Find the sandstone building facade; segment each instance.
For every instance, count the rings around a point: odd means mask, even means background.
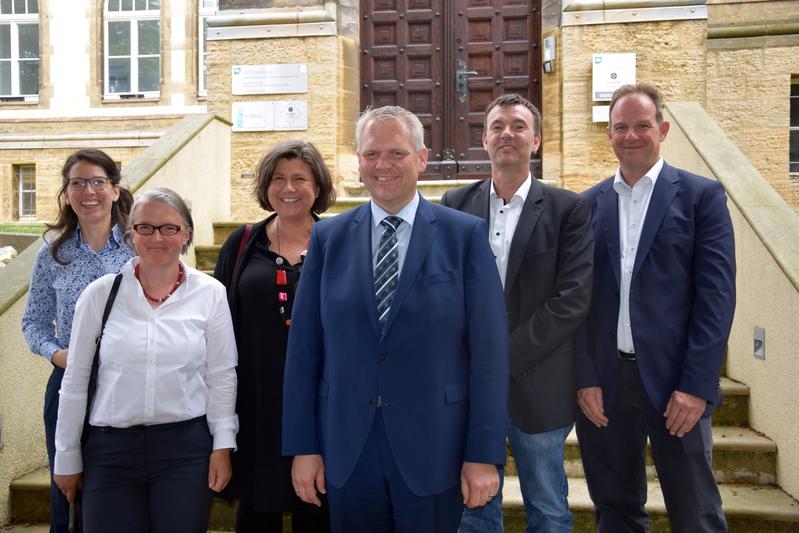
[[[787,202],[799,210],[799,3],[789,0],[545,0],[502,2],[487,0],[378,0],[373,2],[299,0],[3,0],[0,12],[0,221],[52,220],[61,165],[68,152],[83,145],[106,149],[122,166],[185,115],[210,111],[232,121],[233,106],[251,103],[298,101],[307,105],[307,129],[232,132],[230,147],[231,173],[214,178],[232,181],[231,212],[237,220],[258,216],[250,194],[252,172],[264,150],[281,139],[300,137],[317,143],[339,182],[357,181],[353,136],[355,119],[363,105],[361,27],[382,9],[399,12],[392,31],[413,31],[416,16],[427,10],[441,16],[461,7],[501,19],[500,9],[528,5],[530,65],[537,70],[526,75],[537,84],[545,124],[541,176],[578,191],[614,171],[614,160],[605,136],[605,123],[592,120],[592,56],[598,53],[635,53],[636,78],[661,86],[669,100],[693,100],[704,107]],[[232,68],[237,65],[298,64],[307,67],[307,90],[298,93],[234,94]],[[459,42],[457,28],[443,37]],[[498,24],[496,32],[511,31],[513,26]],[[480,83],[468,79],[467,89],[477,88]],[[548,58],[547,70],[539,67]]]

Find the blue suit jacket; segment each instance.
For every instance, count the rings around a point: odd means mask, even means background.
[[[735,262],[733,230],[722,186],[717,182],[664,164],[654,188],[644,223],[632,274],[630,294],[631,325],[639,370],[648,395],[655,408],[663,411],[673,391],[678,390],[707,399],[707,415],[721,400],[718,382],[735,307]],[[583,193],[592,204],[592,219],[595,238],[595,271],[591,312],[578,340],[577,361],[577,387],[602,386],[606,414],[613,400],[618,359],[616,334],[619,308],[620,266],[620,245],[618,199],[611,177]]]
[[[380,401],[387,437],[403,479],[415,495],[424,496],[439,493],[458,484],[463,461],[502,464],[505,458],[505,407],[508,383],[507,327],[501,283],[487,239],[486,222],[472,216],[432,204],[421,198],[396,293],[382,337],[379,332],[373,284],[370,206],[365,205],[314,226],[293,312],[284,379],[283,455],[323,454],[327,481],[340,488],[348,479],[360,455],[376,411],[376,400]]]

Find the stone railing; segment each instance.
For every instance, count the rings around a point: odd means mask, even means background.
[[[47,463],[42,418],[44,390],[51,368],[44,360],[31,354],[21,334],[21,323],[32,266],[42,240],[38,239],[19,254],[11,264],[0,271],[0,395],[0,527],[10,518],[9,499],[9,485],[12,480]],[[230,214],[230,124],[210,114],[188,116],[169,130],[135,159],[123,166],[123,183],[135,193],[156,186],[171,187],[190,201],[195,225],[195,244],[210,244],[213,240],[212,221],[227,220]],[[189,263],[194,264],[193,248],[186,257]]]
[[[725,188],[735,231],[737,271],[737,306],[730,340],[726,367],[728,376],[746,383],[751,388],[750,405],[750,424],[774,440],[779,451],[776,479],[782,488],[794,496],[799,496],[799,425],[794,408],[799,402],[799,390],[795,383],[799,370],[799,328],[796,323],[799,312],[799,217],[699,105],[694,102],[673,102],[666,105],[671,128],[663,149],[664,158],[671,164],[719,180]],[[765,329],[764,358],[755,357],[753,333],[756,327]]]

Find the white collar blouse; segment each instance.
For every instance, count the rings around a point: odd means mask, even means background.
[[[224,286],[213,278],[185,265],[185,280],[169,298],[155,310],[150,306],[133,271],[138,259],[134,257],[122,269],[123,278],[102,338],[97,388],[89,421],[92,426],[119,428],[177,422],[206,415],[213,440],[213,449],[234,448],[239,419],[235,413],[237,379],[236,374],[237,354],[234,334]],[[88,381],[94,354],[95,340],[100,331],[102,313],[115,275],[107,275],[90,284],[79,298],[76,307],[66,369],[61,388],[56,439],[55,474],[73,474],[83,471],[80,442],[86,406]]]

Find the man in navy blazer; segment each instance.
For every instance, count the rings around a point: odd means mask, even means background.
[[[327,493],[334,532],[456,532],[463,507],[481,506],[495,496],[499,485],[496,466],[505,462],[504,414],[508,383],[507,328],[502,289],[488,241],[486,223],[479,218],[426,202],[416,191],[417,178],[428,162],[421,123],[411,112],[392,106],[366,111],[355,127],[361,177],[371,196],[371,203],[314,225],[294,309],[284,378],[283,453],[294,456],[292,475],[295,489],[302,500],[319,505],[319,493]]]
[[[726,523],[711,465],[712,441],[710,414],[720,403],[719,377],[735,307],[735,272],[733,231],[723,188],[718,182],[669,166],[660,156],[660,145],[668,133],[669,123],[662,119],[662,95],[652,86],[640,84],[620,87],[611,98],[608,137],[620,164],[617,174],[585,192],[592,205],[595,240],[595,270],[592,305],[577,351],[577,400],[582,412],[576,423],[589,494],[594,501],[598,532],[643,532],[649,530],[646,502],[645,449],[648,436],[673,532],[726,532]]]

